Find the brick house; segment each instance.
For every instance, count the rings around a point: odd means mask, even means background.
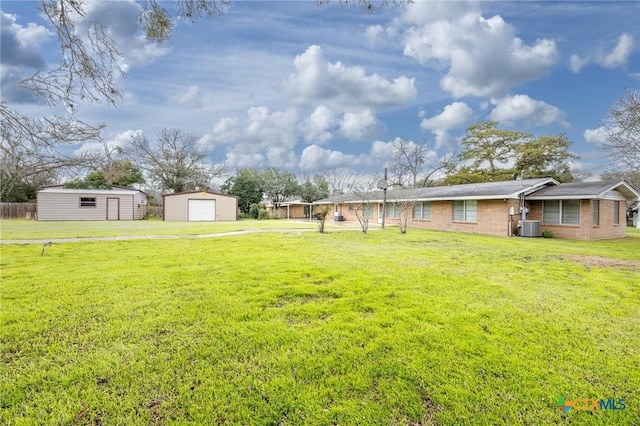
[[[385,224],[398,224],[401,217],[406,215],[408,227],[505,236],[539,236],[542,231],[551,230],[559,238],[593,239],[616,238],[625,235],[625,213],[627,204],[639,199],[640,194],[623,181],[615,182],[597,182],[574,184],[560,184],[552,178],[543,178],[423,188],[388,190],[385,217]],[[332,205],[334,220],[357,221],[357,215],[367,215],[372,221],[383,222],[383,191],[366,193],[349,193],[317,201],[313,205]],[[576,201],[580,205],[576,223],[567,223],[571,208],[575,210]],[[554,206],[565,207],[559,214],[560,223],[556,223],[553,214]],[[613,212],[617,205],[618,223],[614,222]],[[594,225],[592,220],[598,214],[599,225]],[[592,212],[595,207],[598,213]]]

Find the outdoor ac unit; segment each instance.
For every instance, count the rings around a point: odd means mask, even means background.
[[[540,237],[541,235],[540,224],[540,220],[525,220],[521,222],[520,236],[525,237]]]

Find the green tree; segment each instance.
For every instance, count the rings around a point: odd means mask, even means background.
[[[289,172],[281,171],[276,168],[269,168],[261,174],[263,182],[263,192],[272,202],[276,208],[289,197],[299,194],[300,188],[295,175]]]
[[[312,180],[307,178],[300,186],[299,194],[303,202],[310,203],[325,198],[329,197],[329,184],[323,176],[319,175],[315,175]]]
[[[555,136],[541,136],[537,138],[530,134],[512,130],[499,129],[497,121],[483,121],[467,127],[467,134],[462,138],[463,151],[459,157],[463,165],[445,179],[445,184],[455,184],[500,181],[512,179],[519,174],[525,177],[552,177],[562,182],[574,180],[570,169],[569,160],[579,158],[569,151],[571,143],[564,134]]]
[[[256,170],[251,168],[242,168],[237,171],[236,175],[228,178],[220,188],[224,193],[238,197],[238,206],[241,212],[245,213],[249,213],[252,205],[260,203],[263,197],[262,180],[260,173]]]
[[[103,166],[100,170],[95,170],[91,172],[83,179],[65,184],[65,188],[98,189],[111,189],[113,185],[120,186],[129,187],[134,184],[144,184],[145,182],[141,169],[133,164],[130,160],[116,160],[107,165]]]

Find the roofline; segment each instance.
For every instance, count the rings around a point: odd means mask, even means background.
[[[586,194],[564,195],[547,196],[541,195],[532,195],[527,197],[527,199],[536,201],[543,200],[551,200],[574,199],[614,199],[605,195],[621,186],[623,186],[636,197],[636,201],[640,201],[640,193],[631,186],[626,181],[622,180],[606,188],[606,189],[595,194]],[[630,200],[627,196],[623,194],[625,200]]]
[[[171,193],[162,194],[162,198],[169,196],[183,195],[190,194],[203,193],[215,195],[220,195],[239,199],[239,197],[234,195],[226,194],[220,192],[210,191],[187,191],[183,192]]]

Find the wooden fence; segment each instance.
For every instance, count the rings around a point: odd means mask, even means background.
[[[37,219],[37,203],[0,203],[0,219]]]

